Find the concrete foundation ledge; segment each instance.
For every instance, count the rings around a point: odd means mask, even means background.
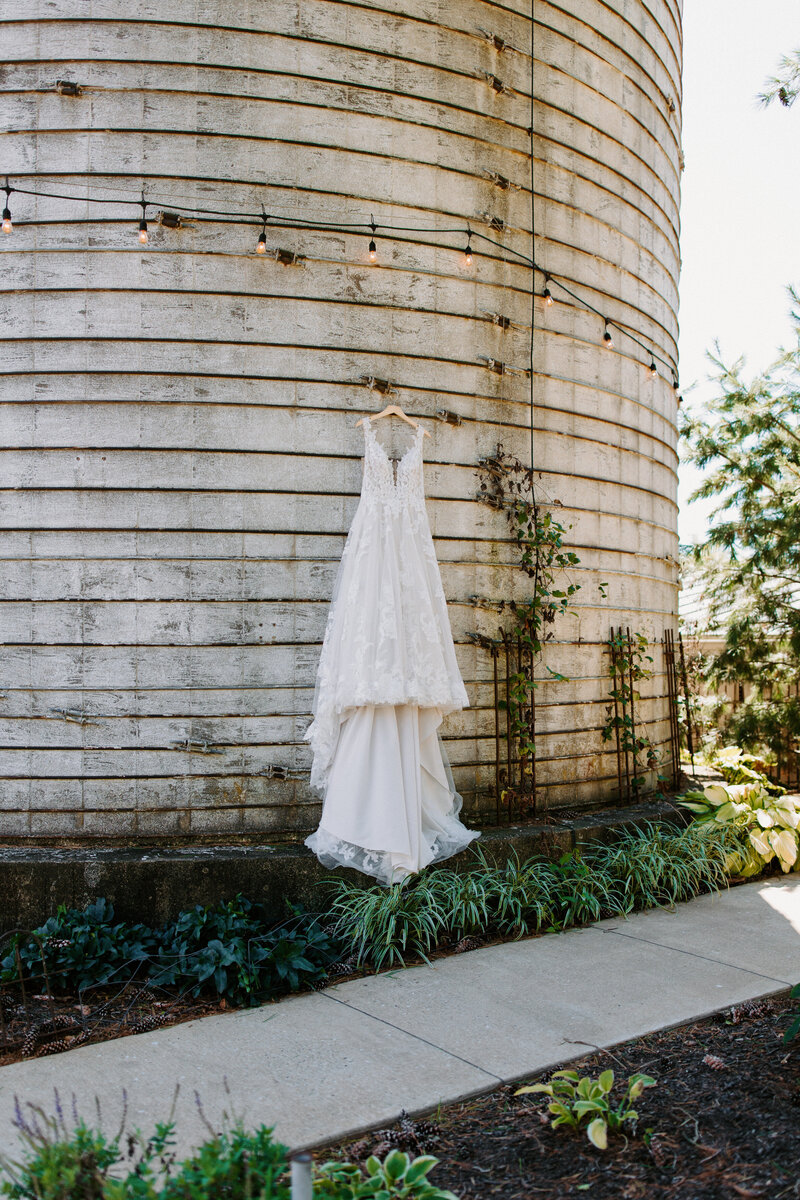
[[[0,933],[16,928],[31,929],[45,921],[62,904],[80,908],[101,896],[112,902],[118,919],[158,925],[193,905],[211,905],[240,893],[273,909],[278,920],[288,899],[319,911],[324,905],[323,880],[332,876],[303,845],[283,844],[272,846],[134,847],[105,846],[39,847],[0,846]],[[598,840],[611,841],[619,830],[648,822],[686,824],[686,814],[668,801],[652,801],[629,807],[605,809],[569,819],[562,817],[551,822],[485,830],[479,842],[490,858],[502,860],[515,852],[521,860],[540,853],[554,859],[579,844]],[[475,861],[471,849],[447,861],[447,866],[464,870]],[[349,869],[336,874],[367,885],[371,880]]]

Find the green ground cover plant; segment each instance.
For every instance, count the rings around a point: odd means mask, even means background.
[[[549,1082],[525,1086],[517,1090],[515,1095],[542,1093],[551,1098],[548,1109],[551,1114],[551,1124],[554,1128],[562,1124],[578,1130],[582,1121],[587,1121],[585,1127],[588,1139],[599,1149],[606,1150],[608,1143],[608,1134],[622,1131],[627,1123],[636,1123],[639,1114],[632,1104],[647,1087],[653,1087],[656,1081],[650,1076],[638,1073],[631,1076],[621,1097],[615,1105],[612,1101],[611,1094],[615,1079],[613,1070],[607,1069],[596,1079],[586,1076],[581,1078],[575,1070],[560,1070],[553,1073]]]
[[[437,867],[390,887],[356,884],[339,877],[326,881],[328,903],[325,917],[293,907],[288,919],[276,927],[262,907],[241,896],[211,908],[194,907],[159,928],[115,921],[113,907],[102,899],[82,910],[62,908],[30,937],[16,934],[0,963],[0,986],[39,978],[55,993],[79,994],[83,988],[135,981],[177,989],[186,995],[213,994],[237,1004],[252,1004],[324,981],[333,963],[379,969],[403,963],[473,936],[518,937],[554,931],[655,906],[668,905],[726,886],[729,873],[739,873],[761,832],[771,839],[784,828],[764,828],[765,817],[787,820],[785,798],[765,795],[756,832],[740,820],[718,820],[721,806],[706,806],[713,819],[698,819],[683,827],[649,823],[622,831],[614,842],[584,844],[554,862],[539,855],[523,861],[514,854],[495,863],[479,845],[467,870]],[[753,863],[760,871],[769,859],[766,851]]]
[[[158,1124],[149,1139],[137,1132],[124,1133],[125,1114],[116,1135],[110,1137],[86,1124],[75,1112],[68,1123],[56,1093],[56,1115],[47,1115],[39,1106],[29,1105],[25,1115],[18,1103],[15,1123],[21,1138],[21,1158],[17,1163],[0,1157],[0,1196],[10,1200],[291,1200],[288,1148],[273,1139],[273,1130],[263,1125],[250,1132],[238,1120],[217,1132],[209,1125],[209,1137],[188,1158],[178,1161],[174,1152],[175,1126],[172,1119]],[[394,1148],[383,1161],[372,1155],[364,1166],[332,1159],[314,1169],[313,1194],[327,1200],[458,1200],[454,1193],[437,1188],[427,1179],[438,1160],[431,1156],[412,1157]]]
[[[0,986],[17,982],[21,966],[25,980],[34,980],[46,972],[46,982],[56,992],[78,993],[88,987],[136,980],[158,986],[173,986],[196,997],[204,989],[237,1004],[257,1003],[324,979],[327,966],[340,957],[340,947],[325,929],[319,917],[292,906],[289,917],[278,925],[261,906],[239,896],[210,908],[198,906],[179,914],[176,920],[156,928],[115,921],[113,906],[102,898],[82,910],[59,907],[57,914],[37,929],[33,937],[18,935],[11,940],[0,963]]]

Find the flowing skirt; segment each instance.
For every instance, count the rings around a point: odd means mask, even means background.
[[[466,828],[457,817],[463,803],[455,788],[438,732],[442,719],[441,710],[408,704],[353,707],[344,714],[329,773],[319,829],[305,841],[326,867],[349,866],[374,876],[387,885],[464,849],[479,833]]]

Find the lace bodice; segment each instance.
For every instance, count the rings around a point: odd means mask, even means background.
[[[361,495],[362,503],[380,503],[393,513],[398,513],[403,507],[424,514],[424,494],[422,444],[424,435],[423,426],[418,426],[411,444],[396,465],[391,460],[377,438],[370,419],[366,418],[364,427],[365,445],[362,491]]]
[[[425,506],[422,449],[423,429],[419,426],[412,442],[395,469],[367,419],[364,428],[365,446],[361,497],[342,556],[327,623],[317,676],[313,722],[306,734],[314,753],[311,778],[312,786],[324,789],[343,714],[349,709],[366,705],[414,705],[439,709],[443,714],[467,706],[468,700],[456,661],[448,613]]]

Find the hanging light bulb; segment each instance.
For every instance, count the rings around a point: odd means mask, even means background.
[[[138,236],[141,244],[147,244],[148,240],[148,227],[146,217],[146,208],[147,206],[144,197],[144,192],[142,192],[142,198],[140,202],[142,209],[142,218],[139,224],[139,232]]]
[[[473,251],[471,245],[471,237],[472,235],[471,230],[468,225],[467,244],[464,251],[465,259],[465,263],[468,268],[473,266]]]
[[[546,285],[542,293],[546,306],[550,307],[554,303],[552,295],[549,288]]]
[[[652,358],[649,367],[649,373],[651,378],[655,379],[658,373],[656,363]]]
[[[603,338],[606,349],[613,349],[614,345],[613,338],[609,326],[608,321],[605,322],[605,330]]]
[[[260,255],[265,255],[267,251],[266,240],[266,230],[267,216],[262,203],[262,212],[261,216],[262,222],[262,229],[258,241],[256,249],[256,253]]]
[[[8,177],[6,177],[5,189],[6,195],[6,203],[2,213],[2,232],[5,234],[10,234],[13,228],[9,203],[10,192],[13,190],[9,184]]]
[[[375,263],[377,260],[377,249],[375,239],[376,225],[373,218],[370,224],[373,235],[369,243],[368,252],[370,262]]]

